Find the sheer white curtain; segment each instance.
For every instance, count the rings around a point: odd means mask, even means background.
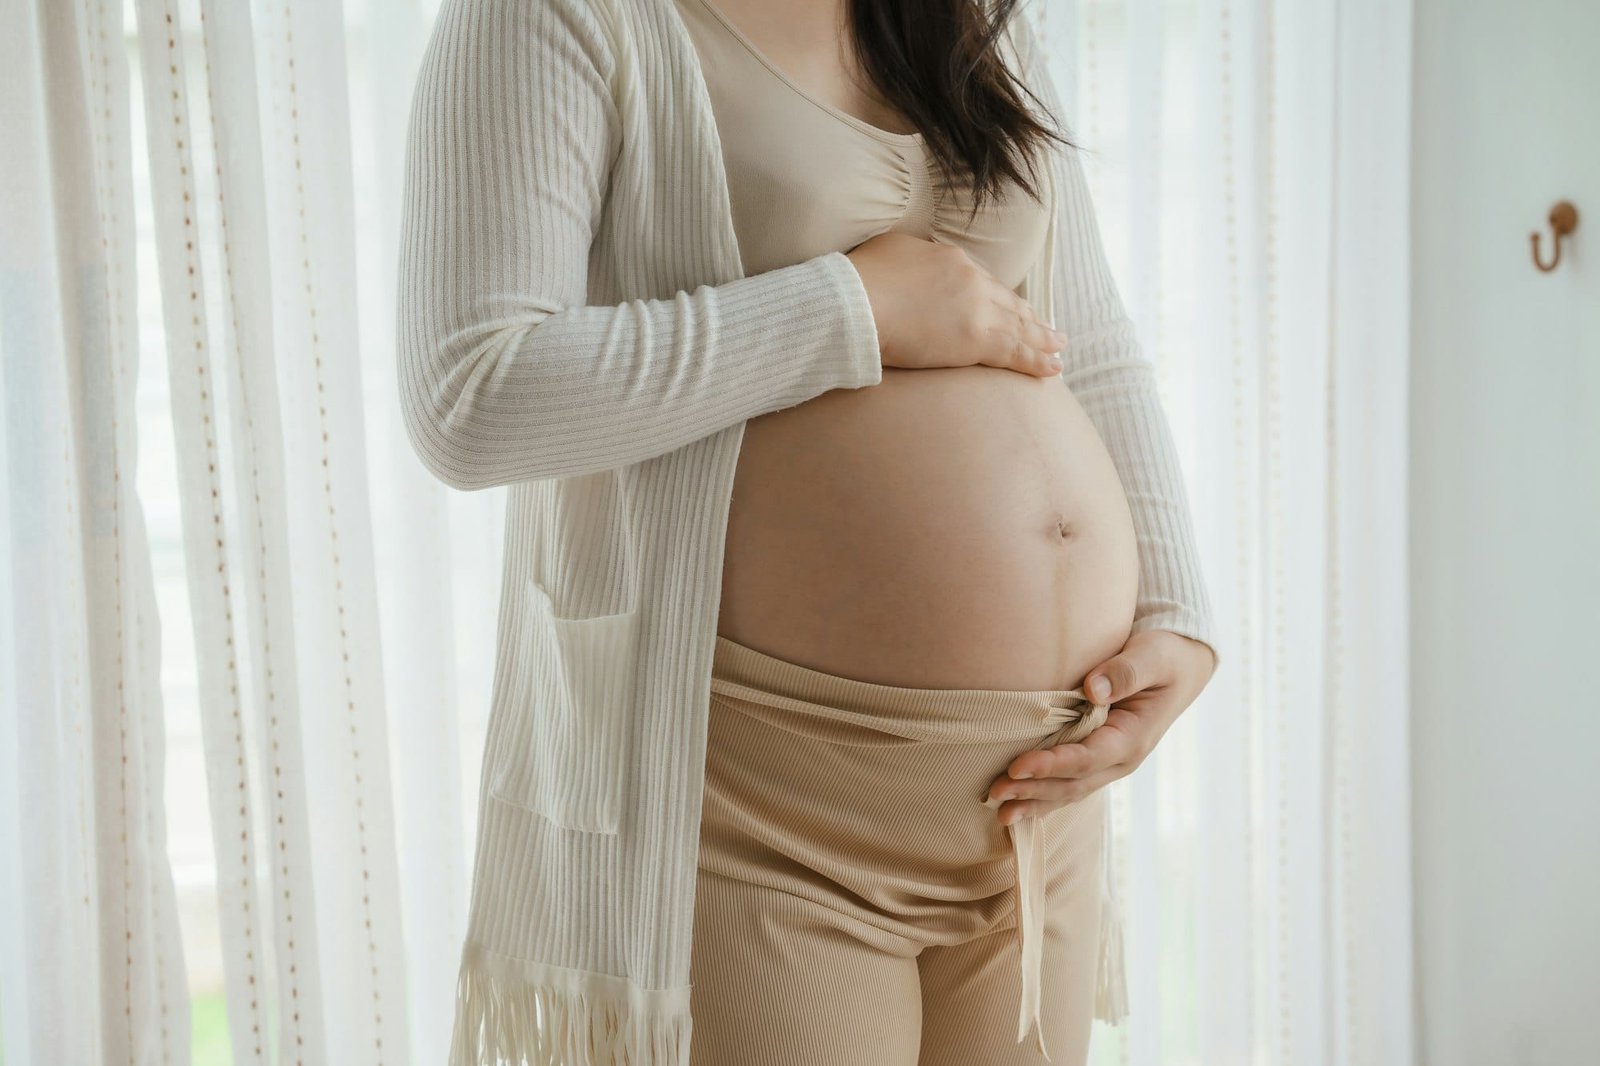
[[[1306,4],[1268,0],[1054,0],[1042,13],[1123,293],[1160,373],[1176,434],[1185,445],[1191,494],[1228,661],[1137,773],[1110,786],[1119,832],[1119,873],[1129,902],[1130,1024],[1097,1032],[1093,1061],[1150,1064],[1398,1064],[1412,1062],[1406,545],[1410,3],[1372,0]]]
[[[1,1003],[7,1063],[143,1062],[231,1061],[443,1062],[462,927],[499,549],[497,497],[451,493],[420,470],[398,422],[390,340],[401,145],[411,78],[434,5],[148,0],[5,0],[4,172],[5,604],[0,660],[6,763],[0,795],[4,912]]]
[[[400,161],[411,77],[437,1],[0,0],[0,382],[0,711],[0,1042],[7,1063],[443,1062],[469,869],[500,557],[501,492],[455,493],[426,477],[397,419],[391,338]],[[1378,0],[1321,3],[1033,0],[1094,185],[1107,242],[1181,439],[1229,661],[1137,775],[1113,785],[1129,923],[1131,1020],[1096,1033],[1095,1062],[1371,1064],[1408,1062],[1411,1042],[1404,559],[1409,4]]]

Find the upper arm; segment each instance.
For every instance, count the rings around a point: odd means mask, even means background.
[[[425,52],[414,94],[408,137],[403,296],[426,303],[425,324],[434,342],[584,303],[589,251],[599,220],[620,132],[611,81],[614,69],[602,13],[590,0],[444,0]]]

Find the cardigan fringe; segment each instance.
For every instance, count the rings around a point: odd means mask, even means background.
[[[676,1002],[644,1002],[623,979],[498,958],[470,941],[463,953],[458,976],[455,1018],[448,1066],[589,1066],[599,1063],[633,1066],[688,1066],[692,1024],[685,990]],[[1115,1026],[1128,1016],[1121,907],[1115,894],[1103,894],[1095,1009],[1095,1018]]]
[[[678,994],[642,994],[624,979],[497,957],[469,941],[458,972],[455,1019],[448,1066],[593,1066],[688,1066],[692,1023],[685,989]]]
[[[1112,1025],[1120,1024],[1128,1015],[1129,1009],[1125,973],[1123,923],[1120,904],[1116,897],[1108,895],[1104,898],[1097,979],[1095,1014],[1097,1019]]]
[[[1095,1018],[1112,1025],[1118,1024],[1128,1016],[1129,1007],[1125,973],[1126,964],[1121,900],[1116,890],[1114,851],[1114,821],[1110,793],[1105,793],[1104,834],[1102,853],[1102,900],[1095,1010]]]

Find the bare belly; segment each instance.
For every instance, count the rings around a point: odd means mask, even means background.
[[[1138,582],[1136,542],[1128,503],[1110,457],[1088,417],[1061,380],[979,366],[928,370],[885,369],[881,385],[831,391],[798,406],[752,419],[745,427],[730,506],[717,632],[770,655],[845,677],[908,687],[1026,689],[1077,687],[1089,668],[1118,651],[1130,633]]]

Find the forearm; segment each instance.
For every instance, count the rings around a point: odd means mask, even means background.
[[[1132,323],[1125,320],[1092,336],[1076,338],[1079,358],[1066,382],[1105,442],[1125,491],[1135,527],[1140,573],[1133,632],[1163,628],[1206,644],[1220,658],[1210,596],[1201,566],[1182,469],[1151,363],[1139,354]]]
[[[422,327],[402,339],[402,408],[413,445],[432,473],[459,489],[478,489],[522,480],[578,475],[642,461],[759,415],[798,404],[829,390],[877,384],[883,377],[876,331],[866,293],[847,257],[834,253],[766,273],[661,299],[490,315],[469,311],[456,329],[432,332]]]

